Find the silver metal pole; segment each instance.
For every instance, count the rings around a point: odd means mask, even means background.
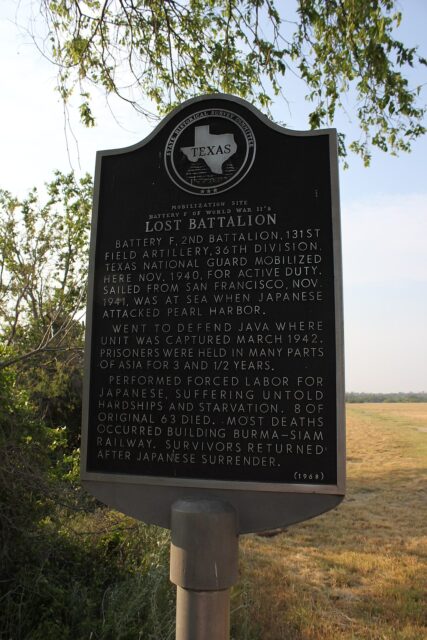
[[[230,504],[217,500],[181,500],[173,504],[171,527],[172,534],[171,551],[170,578],[177,588],[176,640],[229,640],[230,596],[230,588],[238,579],[238,539],[237,514]]]

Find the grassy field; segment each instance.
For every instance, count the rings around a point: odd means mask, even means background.
[[[346,499],[336,510],[307,522],[294,526],[274,537],[244,536],[241,542],[241,582],[249,600],[250,620],[246,637],[251,640],[427,640],[427,404],[353,404],[347,406],[347,435],[348,487]],[[241,627],[238,636],[244,638]]]

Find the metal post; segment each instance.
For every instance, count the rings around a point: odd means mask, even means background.
[[[238,541],[237,514],[233,507],[227,503],[216,500],[179,500],[172,506],[170,579],[177,587],[176,640],[229,640],[230,587],[238,580]]]

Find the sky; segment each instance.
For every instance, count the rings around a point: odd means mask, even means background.
[[[412,153],[394,157],[375,151],[370,168],[366,169],[358,158],[350,156],[350,169],[340,171],[342,238],[343,248],[346,390],[357,392],[392,392],[427,391],[427,136],[414,144]],[[117,100],[112,100],[109,106],[101,95],[96,96],[97,127],[88,130],[79,124],[76,110],[69,110],[72,132],[66,127],[63,106],[55,90],[56,70],[37,51],[25,31],[16,25],[16,0],[3,0],[0,4],[0,65],[1,89],[0,112],[0,187],[22,197],[33,186],[40,187],[52,178],[55,168],[67,172],[74,169],[78,175],[86,171],[93,173],[96,150],[129,146],[146,137],[154,127]],[[399,4],[404,17],[398,36],[408,43],[420,45],[420,52],[427,58],[427,2],[423,0],[402,0]],[[289,96],[289,106],[279,105],[273,110],[274,115],[292,129],[306,129],[306,106]],[[427,68],[424,74],[411,78],[414,83],[427,83]],[[427,90],[423,99],[427,103]]]

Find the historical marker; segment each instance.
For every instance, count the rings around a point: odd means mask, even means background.
[[[149,522],[169,526],[171,504],[181,497],[213,497],[230,502],[238,511],[241,531],[259,530],[303,520],[335,506],[344,495],[344,403],[341,272],[336,131],[294,132],[273,124],[247,103],[229,96],[215,95],[191,100],[170,114],[145,141],[126,149],[99,152],[97,160],[89,293],[82,468],[85,487],[110,505]]]

